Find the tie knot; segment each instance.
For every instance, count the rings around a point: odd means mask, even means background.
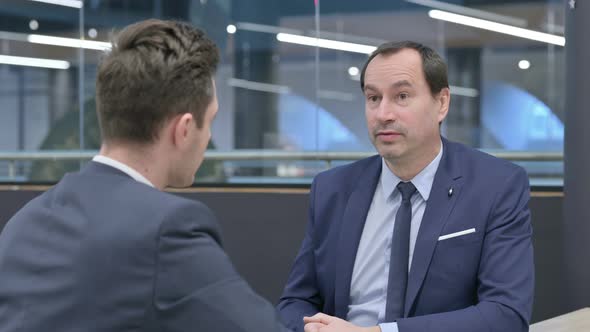
[[[410,182],[399,182],[397,186],[397,188],[400,192],[402,196],[402,201],[409,201],[412,196],[416,191],[416,187]]]

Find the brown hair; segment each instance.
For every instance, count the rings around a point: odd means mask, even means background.
[[[112,50],[106,54],[99,65],[96,85],[97,103],[97,112],[103,140],[110,141],[125,141],[137,143],[150,143],[158,139],[158,133],[167,120],[176,115],[188,112],[193,114],[199,129],[203,124],[204,114],[213,97],[213,79],[219,60],[219,51],[213,42],[207,38],[204,32],[188,23],[151,19],[130,25],[119,32],[113,42]]]
[[[370,56],[367,60],[361,72],[360,79],[361,89],[364,89],[364,77],[368,65],[377,55],[382,54],[387,55],[394,54],[404,49],[411,49],[415,50],[420,54],[422,61],[422,66],[425,77],[430,89],[430,91],[433,96],[439,93],[444,88],[448,88],[447,66],[446,64],[439,54],[429,47],[419,43],[411,41],[404,41],[400,42],[388,42],[380,45]]]

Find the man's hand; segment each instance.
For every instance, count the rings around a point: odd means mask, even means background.
[[[311,317],[304,317],[305,326],[304,328],[305,332],[381,332],[381,330],[378,326],[370,327],[361,327],[357,326],[339,318],[327,315],[322,313],[319,313]]]

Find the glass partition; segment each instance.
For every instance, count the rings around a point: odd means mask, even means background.
[[[441,129],[446,137],[520,163],[528,170],[533,184],[561,185],[564,119],[564,5],[558,0],[518,1],[486,0],[386,0],[364,1],[313,0],[297,1],[234,0],[120,1],[93,0],[2,0],[0,4],[0,137],[0,183],[54,183],[66,172],[76,170],[94,154],[101,144],[94,104],[96,66],[114,31],[133,22],[149,18],[178,19],[188,21],[204,29],[220,47],[222,59],[216,78],[220,106],[205,164],[196,176],[197,183],[230,183],[279,184],[308,183],[319,171],[376,153],[368,138],[364,116],[364,102],[359,83],[359,73],[370,52],[383,41],[412,40],[429,45],[442,54],[448,63],[451,88],[451,110]]]

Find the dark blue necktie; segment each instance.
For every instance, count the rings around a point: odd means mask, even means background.
[[[403,317],[408,275],[408,270],[410,235],[412,208],[410,199],[416,191],[415,186],[410,182],[401,182],[396,186],[400,192],[402,197],[402,201],[396,215],[394,229],[392,237],[391,248],[390,265],[388,281],[385,317],[385,322],[392,322]]]

